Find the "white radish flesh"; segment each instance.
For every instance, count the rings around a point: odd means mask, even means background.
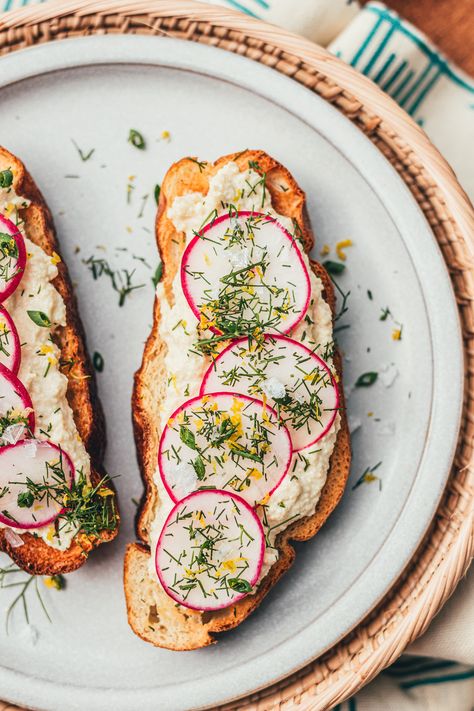
[[[226,491],[213,490],[193,493],[175,505],[165,523],[158,541],[155,558],[157,575],[166,593],[177,602],[189,608],[200,610],[216,610],[230,606],[253,590],[261,570],[265,548],[263,528],[257,515],[243,499]]]
[[[0,521],[10,527],[22,529],[35,529],[51,523],[64,509],[64,498],[74,479],[74,466],[68,455],[57,446],[47,441],[29,439],[0,448]]]
[[[26,250],[24,240],[20,231],[13,222],[0,215],[0,302],[2,302],[10,296],[15,290],[19,284],[23,276],[26,263]]]
[[[203,329],[229,337],[252,335],[256,332],[288,333],[299,323],[307,311],[311,292],[309,275],[296,239],[274,218],[262,213],[240,212],[231,215],[226,214],[214,219],[193,238],[183,254],[181,269],[182,287],[186,298]]]
[[[21,351],[20,342],[17,330],[11,317],[5,308],[0,306],[0,363],[16,375],[19,369],[21,358]]]
[[[16,434],[16,442],[20,438],[28,434],[33,434],[35,425],[35,421],[32,402],[27,391],[17,376],[4,366],[0,364],[0,446],[7,444],[13,444],[14,442],[11,438],[14,429],[16,433],[20,426],[23,428],[20,435]]]
[[[200,394],[221,390],[232,392],[238,391],[258,398],[267,397],[270,405],[276,409],[279,416],[289,430],[294,450],[298,451],[313,445],[326,435],[333,423],[339,407],[339,397],[337,385],[327,364],[312,351],[302,344],[287,337],[268,335],[257,343],[244,338],[232,342],[216,359],[210,366],[204,376]]]
[[[159,452],[159,467],[162,479],[171,499],[178,501],[191,492],[203,487],[229,490],[240,495],[252,506],[256,505],[275,490],[287,473],[292,458],[292,446],[287,428],[278,421],[275,411],[258,400],[239,394],[226,392],[209,394],[188,400],[171,415],[160,439]]]

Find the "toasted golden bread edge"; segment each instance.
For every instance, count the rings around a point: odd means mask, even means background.
[[[213,614],[203,623],[207,631],[206,639],[195,646],[172,646],[173,649],[195,649],[217,641],[212,633],[222,632],[238,625],[257,607],[276,582],[290,567],[296,554],[290,540],[307,540],[316,534],[339,502],[342,496],[349,473],[351,456],[350,443],[343,392],[341,387],[341,425],[331,459],[327,479],[314,514],[291,525],[277,538],[276,544],[280,552],[279,558],[261,583],[256,593],[241,600],[236,605]],[[152,479],[156,467],[154,447],[149,444],[156,438],[153,431],[156,427],[143,406],[141,394],[146,386],[146,365],[161,352],[166,345],[159,342],[160,305],[155,297],[153,327],[146,343],[141,366],[136,374],[132,402],[133,422],[140,470],[145,486],[145,491],[137,516],[137,533],[140,543],[129,545],[126,555],[124,571],[126,596],[129,621],[135,632],[145,640],[157,644],[152,635],[148,635],[133,624],[134,592],[127,587],[128,572],[133,555],[150,555],[147,520],[154,505],[157,496]],[[289,171],[263,151],[245,151],[222,157],[199,173],[198,178],[202,192],[207,193],[208,179],[227,162],[232,160],[236,161],[241,169],[246,168],[250,160],[258,164],[267,175],[267,186],[271,193],[273,206],[278,212],[295,220],[300,228],[305,251],[310,252],[314,242],[305,207],[305,195]],[[171,166],[163,181],[156,221],[157,242],[163,265],[163,276],[165,291],[170,288],[174,272],[169,263],[170,245],[163,241],[163,223],[166,219],[167,201],[167,182],[173,174],[184,166],[189,170],[189,158],[185,158]],[[324,285],[324,297],[335,314],[335,297],[332,282],[326,270],[317,262],[312,262],[311,266]],[[284,204],[288,191],[281,194],[276,188],[282,176],[290,187],[293,199],[292,213],[288,214]],[[342,383],[342,360],[337,350],[334,356],[335,368]],[[180,246],[184,244],[184,235],[175,234]],[[187,181],[183,181],[181,195],[188,190]],[[194,162],[193,177],[197,176],[198,164]],[[200,189],[193,184],[193,190]]]
[[[73,358],[77,364],[74,370],[74,378],[69,372],[67,396],[79,434],[91,459],[91,480],[94,486],[101,481],[105,474],[103,462],[106,441],[103,411],[98,395],[95,374],[87,349],[84,329],[78,313],[77,303],[66,265],[62,260],[58,265],[58,275],[53,283],[65,302],[67,326],[57,331],[55,338],[64,359]],[[29,533],[21,534],[25,545],[14,548],[5,537],[4,530],[0,528],[0,550],[6,552],[18,566],[32,574],[41,575],[52,575],[72,572],[83,565],[89,553],[103,542],[110,541],[117,535],[119,518],[115,496],[117,515],[117,527],[112,531],[104,531],[100,537],[90,538],[81,534],[76,537],[68,550],[60,551],[48,545],[42,540]],[[29,200],[31,206],[21,211],[28,237],[50,255],[54,252],[60,254],[60,248],[56,237],[52,216],[39,189],[21,161],[4,148],[0,146],[0,166],[11,168],[14,174],[14,188],[17,194]]]

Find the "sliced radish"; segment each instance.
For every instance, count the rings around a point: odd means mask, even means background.
[[[266,397],[276,410],[289,431],[295,452],[314,444],[326,434],[333,423],[339,407],[339,392],[333,376],[327,364],[312,351],[301,343],[284,336],[267,335],[256,344],[245,338],[234,341],[221,352],[205,373],[201,387],[201,393],[226,390],[230,392],[239,391],[259,398]]]
[[[11,221],[0,215],[0,302],[2,302],[14,292],[22,278],[24,273],[26,262],[26,250],[23,237],[19,229]]]
[[[19,369],[21,358],[21,348],[18,333],[14,323],[6,308],[0,306],[0,364],[2,364],[16,375]]]
[[[26,435],[34,433],[35,421],[32,402],[26,389],[18,377],[4,366],[0,364],[0,447],[5,444],[13,444]]]
[[[159,468],[164,485],[173,501],[177,502],[191,492],[201,488],[225,489],[240,494],[252,507],[276,489],[288,471],[292,455],[291,439],[286,427],[279,422],[276,412],[258,400],[240,394],[218,392],[193,398],[184,403],[171,415],[160,439],[159,452]]]
[[[250,336],[262,332],[289,333],[306,314],[310,298],[310,278],[300,250],[293,236],[274,218],[266,214],[245,211],[220,216],[209,223],[193,238],[183,254],[181,269],[182,288],[189,305],[200,322],[202,330],[208,329],[224,337]]]
[[[59,447],[51,442],[29,439],[0,448],[0,521],[9,526],[22,529],[35,529],[51,523],[64,511],[64,498],[74,479],[74,466],[68,455]]]
[[[261,522],[254,510],[240,497],[223,490],[194,492],[176,504],[167,518],[158,541],[155,558],[157,575],[166,593],[177,602],[189,608],[200,610],[217,610],[233,604],[252,591],[257,582],[262,566],[265,547],[265,539]]]

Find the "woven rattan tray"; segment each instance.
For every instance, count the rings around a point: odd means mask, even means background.
[[[315,92],[342,112],[364,132],[394,166],[408,186],[424,213],[441,248],[451,275],[461,316],[465,353],[466,385],[463,423],[454,466],[446,490],[431,527],[412,562],[402,577],[375,610],[349,635],[325,655],[291,677],[247,699],[224,708],[267,709],[301,707],[315,709],[327,709],[349,697],[399,656],[408,644],[423,632],[452,592],[468,566],[473,554],[474,465],[474,212],[450,168],[423,133],[404,112],[369,81],[320,48],[299,37],[239,14],[199,3],[139,0],[129,3],[106,0],[98,2],[52,0],[46,4],[10,13],[0,21],[0,55],[38,43],[96,33],[121,33],[162,34],[219,47],[243,55],[272,67]],[[13,707],[0,703],[0,711]]]

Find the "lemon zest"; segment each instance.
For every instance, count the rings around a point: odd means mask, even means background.
[[[352,246],[354,244],[353,243],[351,239],[347,239],[341,241],[336,244],[336,251],[337,255],[340,260],[345,261],[347,257],[344,250],[348,247]]]

